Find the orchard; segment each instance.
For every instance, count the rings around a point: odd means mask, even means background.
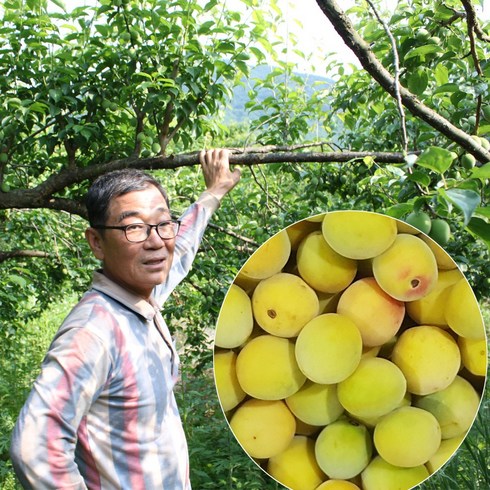
[[[387,12],[382,1],[357,2],[346,12],[332,0],[308,0],[360,61],[353,67],[328,52],[329,46],[318,46],[313,57],[298,50],[298,38],[288,24],[286,0],[241,0],[232,4],[219,0],[141,0],[69,2],[58,0],[5,0],[1,2],[0,59],[0,359],[0,487],[18,489],[8,457],[10,431],[56,328],[88,285],[96,263],[85,243],[86,212],[82,199],[92,179],[112,169],[136,167],[149,170],[162,180],[170,195],[173,214],[179,215],[199,194],[203,184],[198,168],[198,153],[202,148],[226,147],[232,150],[232,164],[242,166],[241,184],[214,215],[191,274],[166,303],[164,314],[185,360],[177,394],[191,450],[191,479],[195,488],[281,488],[246,455],[231,434],[216,397],[212,373],[214,330],[223,300],[238,271],[266,239],[308,217],[336,210],[370,210],[414,225],[438,259],[441,246],[458,267],[439,273],[432,294],[413,301],[415,322],[442,328],[434,316],[456,269],[464,273],[488,323],[490,220],[488,207],[490,168],[489,27],[478,0],[403,1]],[[463,487],[469,480],[473,488],[489,488],[488,453],[488,403],[485,396],[477,422],[452,462],[422,485],[423,489]],[[307,223],[312,236],[296,253],[293,235],[277,244],[277,260],[288,261],[294,248],[302,274],[286,272],[285,282],[315,275],[311,251],[325,252],[318,223]],[[335,284],[311,283],[322,308],[367,264],[366,259],[340,255],[338,267],[350,264]],[[481,363],[474,361],[480,340],[458,335],[458,350],[481,378]],[[311,451],[311,442],[300,439],[291,452]],[[255,335],[241,326],[233,342]],[[376,338],[366,325],[362,345],[365,350],[369,336]],[[219,362],[232,365],[234,355],[226,353]],[[304,288],[305,303],[316,301]],[[242,293],[235,290],[237,300],[246,303]],[[250,310],[239,315],[244,325]],[[182,319],[182,305],[190,315]],[[259,264],[259,274],[269,264]],[[373,458],[373,468],[383,464]],[[464,286],[461,298],[469,296]]]

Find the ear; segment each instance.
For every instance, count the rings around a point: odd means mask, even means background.
[[[103,239],[98,230],[90,227],[85,230],[85,237],[92,251],[96,258],[100,260],[104,260],[104,254]]]

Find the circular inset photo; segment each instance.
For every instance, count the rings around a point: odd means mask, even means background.
[[[409,224],[381,214],[364,211],[333,211],[297,222],[273,236],[247,260],[227,292],[217,321],[214,354],[214,373],[218,397],[233,434],[246,453],[270,476],[291,490],[372,490],[411,489],[435,473],[451,458],[470,429],[480,406],[487,370],[487,340],[482,316],[473,290],[453,259],[431,237]]]

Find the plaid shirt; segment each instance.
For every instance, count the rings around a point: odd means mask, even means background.
[[[50,347],[42,366],[41,371],[21,412],[12,436],[11,455],[16,473],[24,488],[37,490],[54,489],[147,489],[190,490],[188,455],[186,441],[173,392],[178,373],[178,356],[168,329],[160,313],[164,302],[174,288],[187,274],[190,269],[209,218],[218,205],[217,200],[206,192],[184,214],[176,243],[172,267],[166,283],[156,288],[149,302],[135,296],[111,281],[99,272],[95,272],[92,286],[63,322]]]

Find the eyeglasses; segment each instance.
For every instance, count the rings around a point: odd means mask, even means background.
[[[124,226],[112,226],[96,225],[92,228],[99,229],[115,229],[124,231],[127,240],[132,243],[137,243],[142,242],[148,239],[151,233],[152,228],[155,228],[159,237],[164,240],[169,240],[174,238],[177,236],[180,226],[180,221],[171,219],[173,220],[164,221],[158,224],[154,225],[143,223],[136,223]]]

